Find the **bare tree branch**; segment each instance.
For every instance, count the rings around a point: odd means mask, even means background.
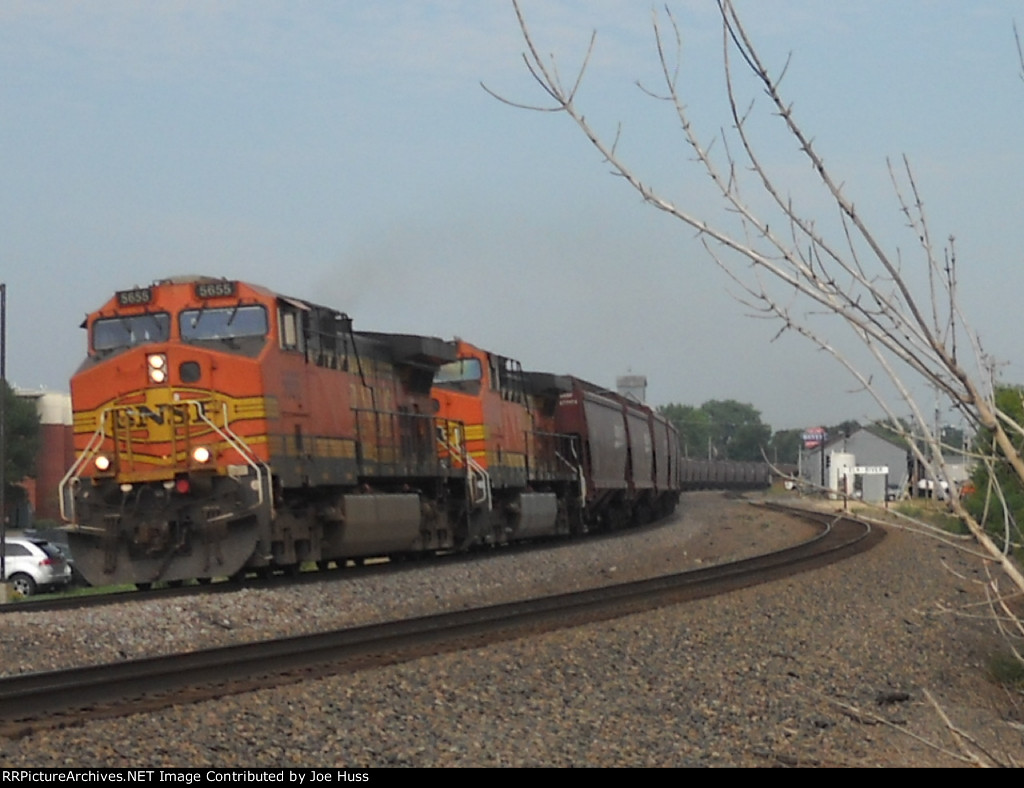
[[[723,215],[739,225],[737,230],[711,218],[705,203],[687,209],[653,188],[619,153],[620,125],[610,143],[595,129],[577,103],[580,88],[597,43],[594,34],[570,90],[562,85],[554,57],[542,58],[517,0],[512,0],[526,48],[523,58],[551,104],[538,108],[488,92],[510,105],[566,114],[613,170],[651,205],[695,230],[711,257],[740,291],[738,298],[756,316],[779,320],[778,334],[794,331],[837,360],[877,402],[894,425],[901,423],[896,410],[912,412],[913,429],[902,432],[917,459],[934,478],[948,478],[940,437],[913,393],[912,382],[923,382],[960,412],[972,426],[992,435],[991,465],[1004,464],[1024,484],[1024,461],[1018,448],[1024,428],[996,407],[994,365],[958,304],[955,240],[940,250],[934,244],[923,201],[908,159],[888,169],[899,207],[918,252],[910,269],[901,249],[889,250],[866,222],[797,119],[794,105],[783,97],[780,86],[791,64],[788,57],[778,77],[773,76],[752,42],[731,0],[717,0],[722,27],[722,58],[731,125],[706,143],[699,136],[681,92],[682,35],[680,25],[669,7],[651,14],[661,85],[657,90],[638,83],[644,94],[670,106],[685,144],[722,199]],[[739,102],[739,80],[745,76],[751,78],[813,172],[835,210],[840,229],[838,236],[818,228],[814,216],[783,191],[760,152],[749,126],[756,110],[754,102]],[[967,511],[954,488],[950,504],[975,539],[1018,588],[1024,591],[1024,576],[1007,554],[1012,530],[1008,524],[1000,546]],[[866,348],[874,367],[863,368],[822,333],[820,316],[831,316]],[[928,286],[918,294],[907,271],[922,265]],[[768,208],[757,208],[743,196],[746,187],[755,186],[759,206],[768,197]],[[877,370],[898,395],[891,403],[880,386]],[[1024,53],[1015,29],[1019,61],[1024,76]],[[721,140],[721,154],[712,155],[713,143]]]

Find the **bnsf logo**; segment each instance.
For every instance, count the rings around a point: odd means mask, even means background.
[[[121,407],[115,410],[114,415],[117,427],[131,429],[144,428],[150,425],[184,425],[189,423],[188,410],[190,406],[195,407],[198,413],[202,413],[202,404],[198,402],[193,402],[188,405],[181,405],[163,404],[152,407],[144,405],[140,406]]]

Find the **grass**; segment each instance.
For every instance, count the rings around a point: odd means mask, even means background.
[[[1005,652],[997,652],[989,657],[987,667],[988,677],[994,682],[1009,689],[1024,690],[1024,663],[1011,653]]]
[[[955,534],[962,535],[968,533],[966,528],[959,518],[948,512],[944,502],[927,499],[913,499],[895,503],[891,506],[899,514],[916,519]]]

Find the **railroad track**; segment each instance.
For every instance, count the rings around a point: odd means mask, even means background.
[[[21,736],[46,727],[65,727],[97,718],[119,716],[399,662],[602,621],[773,580],[832,563],[872,547],[884,534],[863,521],[837,515],[771,506],[821,524],[820,534],[804,543],[764,555],[692,571],[572,593],[315,634],[65,670],[18,675],[0,679],[0,736]]]
[[[0,605],[0,617],[9,614],[33,612],[73,611],[134,603],[209,595],[236,593],[240,589],[270,589],[289,586],[347,580],[353,578],[417,571],[427,562],[468,563],[493,557],[514,555],[546,550],[553,546],[570,542],[569,537],[505,545],[498,551],[451,552],[413,558],[372,558],[347,562],[327,569],[295,573],[277,572],[268,577],[260,577],[252,573],[243,580],[217,578],[212,583],[175,586],[163,585],[147,589],[122,588],[76,596],[59,596],[47,595],[29,598]],[[581,538],[597,542],[619,538],[626,534],[642,533],[644,529],[660,527],[672,521],[670,517],[625,531],[593,533]]]

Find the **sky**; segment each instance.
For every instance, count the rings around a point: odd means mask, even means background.
[[[481,84],[517,103],[543,105],[545,97],[522,63],[524,44],[510,0],[162,0],[5,0],[0,9],[0,281],[6,285],[6,377],[19,388],[63,391],[86,353],[82,319],[117,291],[173,275],[198,274],[240,279],[348,312],[359,329],[466,339],[536,370],[570,373],[610,387],[621,374],[645,375],[651,405],[733,399],[752,405],[775,430],[874,419],[882,413],[834,360],[750,313],[692,231],[641,201],[564,115],[515,108],[492,97]],[[886,160],[908,156],[936,239],[956,236],[962,305],[1007,382],[1024,382],[1024,351],[1016,334],[1024,275],[1019,183],[1024,167],[1024,95],[1013,25],[1024,24],[1024,3],[998,0],[850,0],[738,0],[737,7],[760,52],[778,72],[789,58],[783,89],[816,146],[886,242],[912,260],[915,243],[902,226]],[[711,221],[729,221],[683,142],[671,108],[637,88],[658,85],[650,0],[522,0],[523,11],[542,52],[553,54],[564,80],[572,80],[594,30],[597,45],[577,98],[581,108],[646,180]],[[700,134],[707,140],[728,124],[723,89],[720,24],[714,0],[669,0],[683,37],[680,85]],[[767,162],[793,195],[805,198],[808,170],[769,116],[762,95],[748,85]]]

